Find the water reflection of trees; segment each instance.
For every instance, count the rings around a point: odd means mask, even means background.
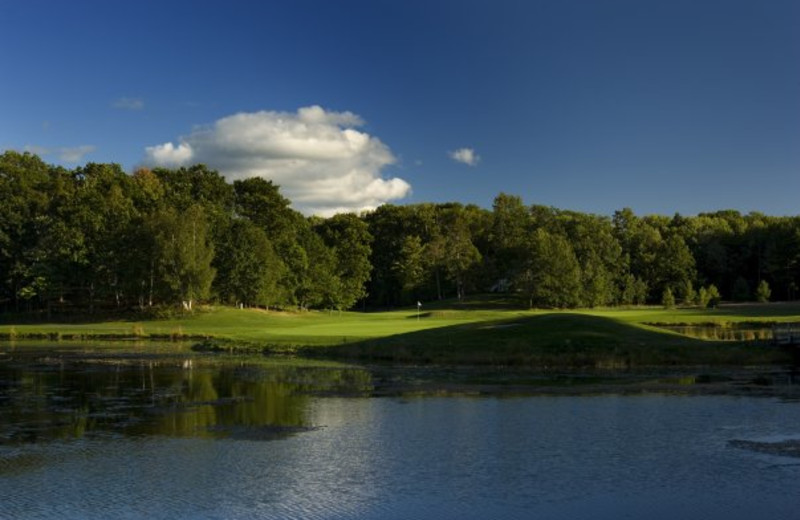
[[[664,328],[692,337],[706,340],[725,341],[768,341],[773,339],[773,333],[771,328],[764,327],[760,328],[751,327],[747,328],[743,327],[699,326],[665,326]]]
[[[227,436],[234,427],[238,431],[249,428],[290,432],[316,426],[309,423],[308,406],[312,396],[318,394],[365,394],[371,390],[371,376],[366,370],[347,367],[313,367],[298,365],[253,366],[241,363],[224,363],[208,366],[179,362],[139,361],[113,364],[42,364],[0,368],[0,444],[113,435]]]

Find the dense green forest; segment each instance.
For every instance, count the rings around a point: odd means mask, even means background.
[[[609,217],[522,203],[521,197],[499,193],[491,210],[461,203],[386,205],[361,215],[342,214],[326,219],[300,215],[272,182],[257,177],[228,183],[224,177],[202,165],[177,169],[140,169],[129,176],[117,164],[89,164],[73,169],[49,165],[33,154],[7,151],[0,158],[0,311],[13,312],[80,313],[117,310],[146,310],[161,306],[192,306],[199,302],[277,308],[374,309],[491,291],[514,293],[529,306],[566,308],[650,303],[708,305],[720,300],[795,300],[800,279],[800,217],[777,217],[726,210],[692,216],[636,215],[627,208]]]

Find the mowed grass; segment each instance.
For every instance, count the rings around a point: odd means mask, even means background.
[[[421,313],[418,319],[416,309],[374,313],[312,311],[308,312],[280,312],[222,307],[209,307],[179,318],[142,321],[114,321],[77,323],[0,324],[0,335],[8,337],[24,337],[46,335],[56,337],[182,337],[189,336],[292,345],[327,345],[372,338],[503,317],[508,311],[441,311]]]
[[[610,309],[595,309],[583,311],[587,314],[612,318],[621,321],[634,324],[658,324],[671,325],[712,324],[723,326],[740,323],[782,323],[789,322],[793,323],[800,322],[800,302],[777,302],[771,303],[725,304],[715,308],[702,309],[698,308],[682,308],[666,309],[659,307],[643,307],[623,309],[614,308]]]
[[[592,309],[574,311],[522,310],[514,300],[492,297],[476,297],[466,301],[426,303],[419,317],[415,308],[383,312],[279,312],[213,306],[178,318],[160,320],[0,325],[2,337],[98,338],[125,337],[159,338],[204,337],[243,342],[271,347],[288,347],[303,354],[400,362],[506,364],[612,367],[661,364],[738,364],[783,362],[787,356],[777,349],[753,344],[707,341],[681,335],[656,327],[651,324],[714,324],[800,322],[800,303],[725,305],[715,309],[678,308],[669,310],[655,307]]]

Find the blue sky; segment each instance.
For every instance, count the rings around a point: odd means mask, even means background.
[[[89,162],[119,162],[129,172],[139,165],[208,163],[231,179],[260,174],[274,178],[302,210],[322,214],[392,202],[459,201],[489,207],[498,192],[518,194],[527,202],[608,215],[627,205],[638,213],[687,214],[726,208],[780,215],[800,213],[800,4],[795,0],[537,0],[210,2],[156,2],[0,0],[0,59],[5,70],[0,80],[0,148],[36,151],[48,162],[73,166]]]

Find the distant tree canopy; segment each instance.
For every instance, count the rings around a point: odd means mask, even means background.
[[[537,205],[526,206],[518,196],[500,193],[489,210],[461,203],[386,205],[361,215],[342,214],[326,219],[300,215],[272,182],[257,177],[228,183],[219,173],[201,165],[175,169],[141,169],[128,176],[118,165],[90,163],[72,170],[46,164],[35,155],[8,151],[0,155],[0,311],[92,312],[96,309],[129,309],[163,305],[193,306],[197,301],[259,307],[348,309],[357,306],[373,308],[407,305],[420,300],[467,297],[470,293],[497,291],[518,295],[528,306],[559,307],[652,304],[714,305],[720,300],[785,300],[797,298],[800,285],[800,217],[777,217],[726,210],[689,217],[637,216],[627,207],[607,217]]]

